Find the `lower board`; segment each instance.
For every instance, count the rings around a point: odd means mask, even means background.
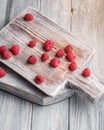
[[[0,66],[3,66],[3,69],[4,67],[7,73],[6,77],[1,79],[3,80],[0,83],[0,89],[7,91],[13,94],[14,95],[18,96],[22,98],[32,102],[35,103],[39,104],[40,105],[47,105],[52,104],[67,98],[73,95],[74,94],[74,90],[73,90],[68,87],[67,88],[67,83],[66,86],[66,87],[61,90],[57,96],[53,97],[48,96],[42,92],[32,85],[27,81],[21,77],[13,71],[9,69],[9,68],[5,66],[1,63],[0,62]]]

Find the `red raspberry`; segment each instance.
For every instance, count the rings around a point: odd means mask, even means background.
[[[36,46],[36,40],[33,40],[29,42],[28,46],[32,48]]]
[[[41,56],[41,61],[45,61],[49,59],[49,55],[47,53],[43,53]]]
[[[50,63],[51,66],[54,67],[58,67],[60,63],[60,59],[56,58],[53,58]]]
[[[45,77],[41,75],[36,75],[35,80],[36,83],[39,84],[43,83],[45,79]]]
[[[77,69],[77,65],[76,62],[72,62],[69,66],[69,70],[74,71]]]
[[[56,56],[59,57],[63,57],[64,55],[64,49],[60,49],[56,52]]]
[[[73,48],[71,45],[67,45],[65,48],[65,52],[68,53],[68,52],[72,52]]]
[[[33,19],[33,15],[29,13],[27,13],[24,17],[25,20],[28,21],[32,21]]]
[[[6,74],[5,70],[1,67],[0,68],[0,78],[5,76]]]
[[[52,49],[54,45],[54,41],[50,40],[46,40],[43,47],[45,50],[45,51],[49,51],[52,50]]]
[[[1,45],[3,46],[0,46],[0,53],[2,53],[7,50],[6,46],[5,45]]]
[[[70,52],[68,52],[67,55],[67,59],[72,62],[73,61],[77,60],[76,59],[76,55],[74,53]]]
[[[12,54],[10,51],[5,51],[2,53],[2,57],[5,59],[7,59],[11,58]]]
[[[37,63],[37,59],[35,55],[31,55],[28,59],[28,63],[33,64]]]
[[[20,49],[19,45],[15,44],[11,47],[10,51],[11,50],[14,55],[18,55],[20,51]]]
[[[85,68],[82,72],[82,76],[87,77],[89,77],[91,74],[91,72],[89,68]]]

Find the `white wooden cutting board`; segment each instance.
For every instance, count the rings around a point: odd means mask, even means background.
[[[0,33],[0,45],[6,44],[5,45],[9,48],[15,43],[19,44],[21,48],[21,53],[17,56],[11,56],[13,57],[7,60],[2,59],[0,59],[2,63],[3,63],[9,67],[28,81],[33,84],[33,86],[39,89],[46,94],[50,96],[56,96],[59,91],[63,88],[64,88],[66,83],[70,83],[73,88],[76,88],[81,90],[87,94],[94,99],[100,95],[104,92],[104,87],[100,83],[100,87],[97,86],[99,81],[92,77],[88,78],[87,80],[85,79],[80,75],[80,71],[83,66],[91,59],[95,51],[92,49],[88,47],[80,40],[75,36],[73,34],[69,33],[45,17],[43,16],[38,12],[34,9],[30,7],[25,10],[21,13],[14,19],[5,27],[4,27]],[[49,61],[48,61],[44,63],[41,62],[40,57],[43,52],[43,43],[44,43],[46,39],[51,39],[56,42],[55,43],[55,47],[50,53],[49,51],[50,59],[54,57],[55,53],[59,48],[64,47],[69,44],[73,45],[74,51],[74,52],[77,56],[77,60],[76,60],[78,67],[77,71],[73,73],[67,69],[70,62],[65,58],[61,58],[61,65],[57,68],[53,68],[49,65]],[[46,77],[46,81],[40,85],[38,85],[34,82],[34,78],[36,74],[41,74],[45,76]],[[34,65],[31,65],[27,64],[27,60],[30,55],[32,55],[32,54],[36,55],[38,58],[38,63]],[[34,20],[30,22],[28,22],[24,20],[24,16],[26,13],[30,13],[34,15]],[[33,39],[37,39],[37,46],[33,49],[32,47],[32,49],[27,46],[28,42]],[[88,80],[87,85],[86,82]]]

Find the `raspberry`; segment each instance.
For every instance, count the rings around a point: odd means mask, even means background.
[[[77,69],[77,65],[76,62],[72,62],[69,66],[69,70],[74,71]]]
[[[36,75],[35,80],[36,83],[39,84],[43,83],[45,79],[45,77],[41,75]]]
[[[33,15],[29,13],[27,13],[24,17],[25,20],[28,21],[32,21],[33,19]]]
[[[91,72],[89,68],[85,68],[82,72],[82,76],[85,77],[89,77],[91,74]]]
[[[20,51],[20,49],[19,45],[15,44],[11,47],[10,51],[11,50],[14,55],[18,55]]]
[[[36,46],[36,40],[33,40],[29,42],[28,46],[32,48]]]
[[[58,67],[60,63],[60,60],[57,58],[53,58],[50,63],[51,66],[54,67]]]
[[[56,56],[59,57],[63,57],[64,55],[64,49],[60,49],[56,52]]]
[[[5,51],[2,53],[2,57],[5,59],[7,59],[11,58],[12,54],[10,51]]]
[[[71,45],[67,45],[65,48],[65,52],[68,53],[68,52],[72,52],[73,48]]]
[[[28,63],[33,64],[37,63],[37,59],[35,55],[31,55],[28,59]]]
[[[67,55],[67,59],[72,62],[73,61],[77,60],[76,59],[76,55],[74,53],[70,52],[68,52]]]
[[[0,68],[0,78],[5,76],[6,74],[5,70],[1,67]]]
[[[52,49],[54,45],[54,41],[50,40],[46,40],[43,47],[45,50],[45,51],[49,51],[52,50]]]
[[[49,55],[47,53],[43,53],[41,56],[41,61],[45,61],[49,59]]]
[[[0,46],[0,53],[2,53],[7,50],[6,46],[5,45],[1,45],[3,46]]]

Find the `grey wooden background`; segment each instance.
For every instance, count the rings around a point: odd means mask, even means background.
[[[24,100],[5,92],[0,91],[0,130],[104,130],[104,96],[100,101],[95,103],[91,103],[90,101],[79,95],[75,95],[68,99],[53,105],[49,106],[42,107],[35,104],[30,103]],[[90,65],[93,72],[104,81],[104,0],[0,0],[0,29],[4,26],[14,17],[21,11],[28,6],[32,6],[36,8],[40,12],[45,15],[53,21],[57,23],[68,31],[72,31],[72,32],[80,37],[88,43],[92,47],[96,48],[96,54]]]

